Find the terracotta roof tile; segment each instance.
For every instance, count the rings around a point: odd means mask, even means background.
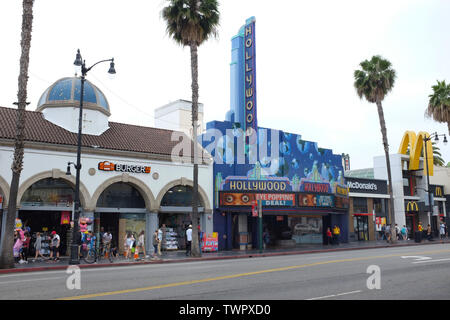
[[[179,142],[171,140],[171,136],[174,131],[170,130],[132,125],[114,122],[109,122],[109,129],[99,136],[83,134],[82,146],[86,147],[97,146],[104,149],[148,153],[162,155],[170,155],[174,146]],[[41,112],[33,111],[26,111],[25,141],[64,145],[77,145],[77,133],[70,132],[46,120]],[[17,109],[13,108],[0,107],[0,139],[15,139],[15,131],[16,115]]]

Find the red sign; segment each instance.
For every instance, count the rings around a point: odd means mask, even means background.
[[[202,239],[202,243],[201,247],[202,251],[218,251],[218,233],[216,232],[211,233],[213,234],[204,234]]]
[[[257,202],[255,201],[253,201],[252,206],[252,216],[254,217],[258,217],[258,209]]]
[[[69,211],[62,211],[61,214],[61,225],[69,224],[70,222],[70,218],[71,212]]]

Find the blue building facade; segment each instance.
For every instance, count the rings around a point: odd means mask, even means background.
[[[341,241],[346,242],[348,238],[348,189],[344,180],[341,155],[333,154],[332,150],[319,148],[316,142],[303,140],[301,135],[270,128],[257,127],[255,24],[255,20],[252,16],[232,39],[232,49],[230,69],[231,81],[230,108],[225,121],[214,121],[207,123],[206,132],[202,137],[202,144],[214,157],[214,231],[219,233],[219,250],[258,248],[260,235],[256,213],[256,203],[261,204],[264,235],[268,234],[268,245],[291,245],[307,243],[322,243],[326,240],[325,235],[327,228],[338,224],[341,230]]]

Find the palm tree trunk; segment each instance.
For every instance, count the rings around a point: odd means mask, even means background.
[[[16,123],[16,133],[14,154],[14,158],[12,166],[12,176],[5,228],[5,232],[2,237],[0,252],[0,268],[10,268],[14,267],[13,247],[14,243],[13,235],[17,206],[17,199],[20,176],[23,165],[24,143],[25,114],[27,94],[28,71],[33,15],[33,4],[34,0],[23,0],[23,7],[21,43],[20,72],[18,80],[18,109]]]
[[[388,178],[388,184],[389,182],[388,188],[390,199],[390,204],[388,207],[389,216],[391,227],[391,242],[394,243],[396,242],[395,221],[395,215],[393,194],[392,187],[392,179],[390,162],[389,153],[389,148],[387,136],[387,131],[385,123],[384,115],[382,106],[381,101],[377,100],[376,102],[379,118],[381,130],[384,149],[385,153],[387,170]]]
[[[192,255],[198,258],[201,254],[199,246],[198,227],[198,179],[198,147],[197,140],[198,118],[198,99],[199,95],[198,76],[198,58],[197,45],[194,41],[190,43],[191,61],[192,91],[192,114],[193,136],[193,151],[194,155],[193,178],[193,197],[192,220]]]

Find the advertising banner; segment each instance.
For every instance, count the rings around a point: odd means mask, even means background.
[[[202,240],[202,251],[205,252],[213,252],[218,251],[218,233],[216,232],[214,232],[210,234],[204,234]]]
[[[295,194],[256,194],[256,200],[258,201],[262,201],[262,205],[265,206],[294,206],[295,204]]]

